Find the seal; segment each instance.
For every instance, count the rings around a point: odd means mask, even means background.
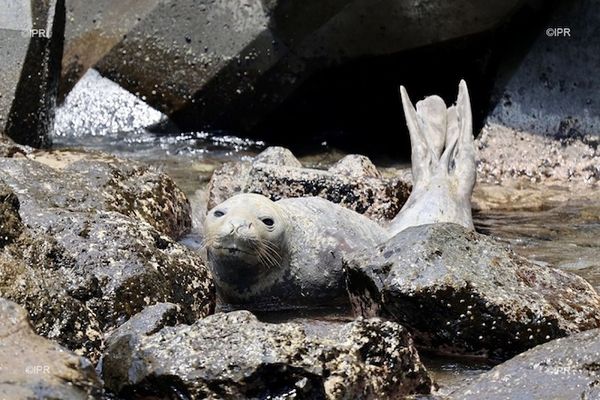
[[[413,189],[406,203],[395,218],[385,228],[364,216],[321,198],[309,197],[283,199],[275,202],[262,195],[242,194],[234,196],[209,211],[204,223],[205,239],[208,261],[222,302],[254,309],[274,309],[339,305],[348,303],[344,280],[342,260],[351,258],[352,253],[374,247],[409,227],[437,223],[454,223],[473,229],[470,201],[476,173],[470,100],[465,82],[461,80],[456,104],[448,108],[439,96],[430,96],[419,102],[415,111],[405,89],[401,86],[401,96],[411,141],[412,156]]]
[[[264,196],[256,194],[240,194],[230,198],[209,211],[204,222],[205,244],[209,266],[212,272],[221,302],[231,305],[259,310],[286,309],[309,307],[333,307],[348,304],[344,281],[342,260],[353,252],[375,246],[385,240],[387,235],[385,229],[366,217],[319,197],[292,198],[273,201]]]

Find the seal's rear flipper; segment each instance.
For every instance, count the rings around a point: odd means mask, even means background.
[[[471,109],[468,91],[465,82],[461,79],[456,105],[447,108],[443,100],[437,96],[430,96],[418,102],[415,110],[404,87],[400,88],[403,106],[411,141],[411,149],[413,184],[413,191],[403,208],[390,224],[389,231],[391,236],[411,226],[442,222],[452,222],[473,229],[471,210],[471,197],[476,175]]]

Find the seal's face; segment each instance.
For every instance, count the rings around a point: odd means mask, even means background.
[[[208,212],[205,221],[206,247],[210,263],[216,278],[226,284],[235,286],[236,290],[257,283],[272,271],[279,268],[282,260],[286,221],[277,204],[263,196],[255,194],[239,194],[218,205]]]

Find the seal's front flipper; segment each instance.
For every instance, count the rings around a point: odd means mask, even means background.
[[[465,82],[460,80],[457,104],[448,108],[439,96],[431,96],[418,102],[415,110],[404,87],[400,88],[404,111],[411,140],[411,149],[413,184],[413,191],[403,208],[390,224],[389,231],[391,236],[411,226],[442,222],[456,223],[472,229],[473,225],[471,211],[471,197],[476,175],[471,109],[468,91]]]

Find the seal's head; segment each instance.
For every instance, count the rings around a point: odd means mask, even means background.
[[[269,275],[278,275],[283,259],[287,221],[279,206],[268,198],[257,194],[239,194],[218,205],[208,212],[204,223],[205,241],[209,263],[217,281],[217,285],[226,290],[240,295],[245,292],[250,295],[272,279],[268,279]]]

